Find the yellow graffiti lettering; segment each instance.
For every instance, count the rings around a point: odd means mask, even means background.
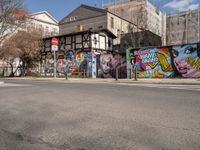
[[[189,57],[187,59],[186,57],[186,62],[191,65],[196,69],[199,70],[200,68],[200,58],[192,59],[194,58]]]
[[[156,71],[155,69],[154,74],[154,78],[164,78],[164,76],[160,71]]]
[[[148,64],[151,68],[152,69],[153,69],[157,66],[158,62],[154,62],[156,63],[148,63]]]
[[[173,70],[172,66],[168,63],[168,62],[166,58],[163,54],[159,53],[156,53],[156,55],[159,61],[163,71],[166,72],[174,71]]]

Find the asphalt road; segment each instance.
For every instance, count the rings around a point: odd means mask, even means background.
[[[161,88],[155,86],[116,84],[112,83],[64,83],[52,82],[30,81],[5,81],[12,83],[0,87],[0,150],[200,150],[200,92],[197,90],[191,90],[176,88]]]

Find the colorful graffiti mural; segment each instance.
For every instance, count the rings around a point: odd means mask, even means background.
[[[137,66],[136,65],[137,73],[138,77],[148,78],[157,78],[172,77],[173,75],[173,70],[171,62],[171,58],[169,48],[165,47],[160,47],[158,48],[143,48],[135,50],[132,51],[131,56],[136,56]]]
[[[127,77],[126,68],[126,61],[125,56],[119,55],[120,54],[115,55],[109,54],[105,54],[101,55],[98,55],[97,58],[97,74],[98,72],[97,76],[101,78],[115,78],[116,76],[116,68],[118,68],[119,76],[119,78],[125,78]]]
[[[176,75],[177,76],[185,77],[190,78],[199,78],[200,76],[200,48],[199,44],[192,44],[188,45],[172,46],[171,54],[172,52],[172,58]]]
[[[83,72],[85,71],[87,77],[91,77],[95,75],[96,74],[96,68],[92,67],[93,65],[92,61],[95,62],[92,54],[88,52],[76,52],[72,50],[64,50],[66,51],[59,50],[56,54],[56,59],[57,71],[58,73],[75,72]],[[46,72],[52,73],[53,72],[54,62],[54,54],[51,52],[50,51],[47,55]],[[94,68],[95,70],[93,70]],[[94,71],[95,73],[93,73]]]
[[[137,70],[137,73],[138,77],[147,78],[163,78],[176,77],[195,78],[199,78],[200,76],[200,45],[198,44],[188,44],[186,45],[182,45],[163,47],[143,48],[139,49],[135,49],[127,50],[126,54],[127,64],[127,74],[130,74],[130,69],[134,70],[133,69],[134,66],[130,64],[132,56],[136,58],[137,66],[135,66]]]

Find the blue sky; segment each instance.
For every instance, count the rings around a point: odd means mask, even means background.
[[[82,4],[86,4],[94,6],[101,7],[102,5],[103,4],[111,2],[114,2],[114,0],[25,0],[25,4],[27,8],[30,12],[34,12],[46,10],[48,12],[54,17],[58,20],[60,20],[77,7]],[[182,11],[190,9],[195,9],[200,7],[200,0],[149,0],[151,1],[159,8],[166,12],[167,13],[171,13],[175,11]],[[115,0],[118,1],[125,1],[123,0]]]

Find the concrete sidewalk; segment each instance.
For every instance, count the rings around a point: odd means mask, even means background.
[[[114,79],[113,78],[109,79],[97,79],[85,78],[87,79],[79,78],[70,78],[67,80],[64,78],[55,78],[57,79],[51,78],[40,78],[27,77],[23,78],[4,78],[5,82],[7,80],[28,80],[41,81],[63,82],[67,82],[74,83],[72,82],[83,83],[125,83],[129,84],[134,83],[140,84],[138,83],[149,84],[175,84],[192,85],[200,85],[200,79],[139,79],[136,81],[133,79],[120,79],[117,81]],[[0,82],[2,82],[1,80]]]
[[[128,83],[126,82],[133,83],[139,83],[154,84],[177,84],[192,85],[200,85],[200,79],[138,79],[138,81],[135,81],[132,79],[133,80],[129,79],[126,79],[118,81],[121,82]]]
[[[140,84],[138,83],[147,84],[175,84],[192,85],[200,85],[200,79],[139,79],[136,81],[133,79],[120,79],[117,81],[114,79],[70,79],[67,81],[80,82],[96,82],[113,83],[122,83],[133,84],[135,83]]]

